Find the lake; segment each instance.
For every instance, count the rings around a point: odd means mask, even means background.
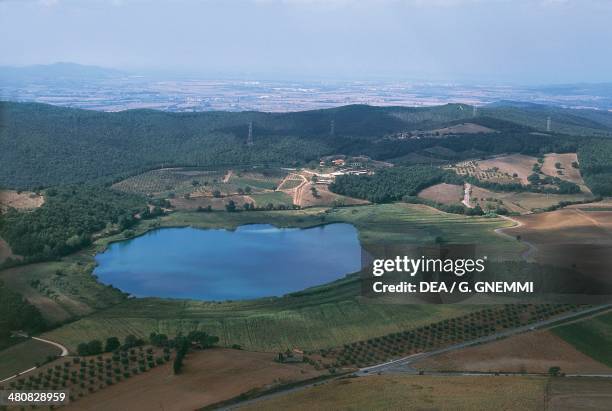
[[[361,269],[361,251],[356,228],[349,224],[331,224],[307,229],[285,228],[257,224],[240,226],[236,230],[183,228],[161,228],[136,238],[111,244],[106,251],[95,256],[98,265],[94,272],[102,283],[110,284],[137,297],[159,297],[207,300],[233,300],[282,295],[336,280]]]

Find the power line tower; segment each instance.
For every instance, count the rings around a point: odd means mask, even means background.
[[[330,123],[330,136],[334,136],[335,134],[335,120],[332,119]]]
[[[551,119],[550,115],[547,119],[546,131],[549,132],[551,131]]]
[[[472,116],[475,117],[477,116],[477,109],[476,105],[473,105]]]
[[[248,146],[252,146],[254,145],[253,136],[253,121],[249,122],[248,130],[247,145]]]

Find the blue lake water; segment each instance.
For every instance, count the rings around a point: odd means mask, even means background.
[[[138,297],[187,298],[205,300],[233,300],[282,295],[330,282],[360,269],[361,253],[357,230],[350,224],[331,224],[307,229],[281,229],[268,225],[247,225],[239,227],[234,231],[218,229],[164,228],[152,231],[133,239],[111,244],[106,251],[95,256],[99,266],[93,271],[102,283],[109,284]]]

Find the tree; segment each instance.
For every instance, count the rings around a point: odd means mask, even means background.
[[[121,344],[120,343],[119,339],[116,337],[108,337],[106,341],[105,348],[104,352],[110,352],[114,351],[119,348]]]
[[[232,200],[230,200],[226,205],[225,207],[228,212],[235,212],[236,210],[236,205],[234,201]]]
[[[213,196],[213,197],[217,198],[221,198],[222,195],[221,194],[220,190],[217,189],[212,192]]]
[[[244,190],[244,191],[247,195],[250,194],[251,194],[252,190],[253,189],[249,186],[246,186]]]
[[[561,369],[559,366],[551,366],[548,371],[549,375],[554,376],[559,376]]]

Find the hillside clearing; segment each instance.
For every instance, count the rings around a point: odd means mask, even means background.
[[[532,168],[535,163],[537,163],[537,158],[530,156],[519,154],[513,154],[511,155],[495,157],[490,159],[478,161],[479,167],[484,170],[497,168],[501,172],[512,176],[517,173],[517,178],[519,178],[524,185],[528,184],[527,178],[532,172]]]
[[[577,153],[567,153],[561,154],[553,153],[545,154],[544,163],[542,166],[542,172],[545,174],[578,184],[581,188],[583,192],[590,193],[583,179],[579,168],[575,168],[572,164],[578,164]],[[560,168],[556,167],[557,163],[560,163]]]
[[[437,203],[448,204],[459,204],[463,198],[464,192],[464,188],[460,185],[441,183],[427,188],[418,193],[418,197],[433,201]]]
[[[43,196],[32,192],[21,192],[10,190],[0,190],[0,213],[5,211],[9,208],[13,208],[22,211],[32,210],[42,206],[45,200]]]

